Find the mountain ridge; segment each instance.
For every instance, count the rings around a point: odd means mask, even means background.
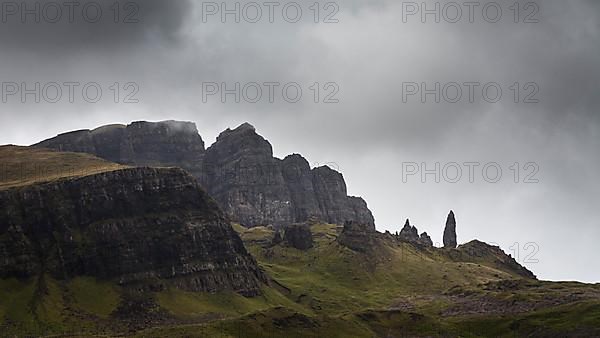
[[[309,168],[308,161],[298,154],[292,154],[283,159],[274,158],[271,144],[256,132],[256,128],[248,123],[221,132],[216,141],[207,149],[193,122],[170,121],[154,122],[137,121],[127,125],[105,125],[92,130],[82,130],[64,133],[31,146],[38,148],[46,148],[64,151],[88,153],[116,163],[137,166],[178,166],[190,172],[219,204],[229,217],[247,226],[268,225],[283,226],[316,218],[328,223],[340,223],[354,221],[375,226],[375,220],[365,201],[361,197],[348,196],[345,181],[342,174],[328,167]]]

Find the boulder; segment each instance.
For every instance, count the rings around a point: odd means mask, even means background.
[[[278,228],[278,230],[276,230],[272,239],[271,244],[273,246],[280,244],[283,240],[281,233]]]
[[[337,239],[338,243],[352,250],[362,252],[370,251],[376,244],[376,240],[377,232],[368,225],[358,223],[350,221],[346,221],[341,232]]]
[[[284,239],[285,243],[291,247],[301,250],[307,250],[313,247],[313,243],[312,234],[309,226],[305,224],[293,224],[285,227]]]

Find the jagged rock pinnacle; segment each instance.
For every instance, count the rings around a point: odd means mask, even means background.
[[[254,126],[247,122],[245,122],[236,128],[236,130],[250,130],[254,131],[256,130]]]
[[[446,224],[443,236],[443,242],[445,248],[457,248],[456,229],[456,223],[455,216],[452,210],[451,210],[447,218]]]
[[[401,230],[399,236],[402,241],[413,242],[417,242],[419,239],[418,231],[416,227],[415,226],[411,226],[410,223],[409,219],[407,219],[404,226]]]
[[[420,235],[419,242],[425,246],[430,247],[434,246],[433,245],[433,242],[431,238],[427,233],[428,232],[424,232]]]

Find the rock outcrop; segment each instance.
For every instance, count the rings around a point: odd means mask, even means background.
[[[368,225],[347,221],[344,225],[341,233],[337,239],[338,243],[352,250],[360,252],[367,252],[374,248],[377,244],[377,232]]]
[[[419,242],[420,244],[427,247],[433,247],[433,242],[431,238],[427,233],[428,232],[424,232],[420,235]]]
[[[428,234],[424,232],[419,236],[417,227],[411,225],[409,219],[407,219],[404,226],[401,230],[396,236],[396,239],[402,242],[406,242],[410,243],[417,244],[424,247],[433,247],[433,242]]]
[[[313,247],[313,241],[312,234],[310,228],[307,224],[293,224],[285,228],[284,239],[285,243],[291,247],[301,250],[307,250]]]
[[[279,244],[282,243],[283,239],[281,235],[281,233],[279,229],[277,230],[276,230],[273,237],[271,241],[271,246],[274,246]]]
[[[125,285],[140,281],[152,281],[154,287],[170,285],[186,290],[215,292],[221,290],[231,290],[250,296],[260,294],[260,283],[267,280],[253,258],[247,253],[242,242],[214,201],[200,188],[196,180],[183,170],[176,168],[133,168],[107,172],[73,179],[63,179],[55,182],[32,185],[0,191],[0,278],[31,278],[46,272],[61,280],[80,275],[115,280]]]
[[[529,270],[517,262],[512,256],[507,254],[498,246],[493,246],[477,240],[472,241],[458,246],[457,250],[450,250],[446,251],[453,260],[460,261],[471,262],[485,265],[495,267],[503,271],[508,271],[522,277],[533,279],[537,277]]]
[[[326,166],[312,169],[303,157],[296,154],[288,156],[283,160],[273,157],[272,145],[255,131],[254,127],[246,123],[232,130],[228,129],[220,134],[215,143],[206,150],[194,123],[166,121],[157,123],[135,122],[128,126],[112,125],[91,130],[84,130],[63,134],[35,145],[61,151],[82,152],[93,154],[113,162],[136,166],[172,166],[181,167],[195,176],[231,219],[246,226],[267,225],[283,226],[315,219],[326,223],[344,224],[345,220],[364,224],[375,230],[374,219],[364,200],[358,197],[347,196],[346,184],[342,174]]]
[[[410,225],[410,223],[409,219],[407,219],[404,226],[401,230],[399,234],[399,239],[402,241],[415,243],[419,241],[420,237],[419,237],[417,228],[413,226]]]
[[[444,248],[457,248],[456,226],[456,222],[454,212],[450,211],[449,215],[448,215],[444,231],[443,238]]]

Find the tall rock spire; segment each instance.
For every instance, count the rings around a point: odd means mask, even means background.
[[[457,248],[456,229],[456,223],[455,216],[452,210],[451,210],[447,218],[446,224],[443,236],[443,242],[445,248]]]

